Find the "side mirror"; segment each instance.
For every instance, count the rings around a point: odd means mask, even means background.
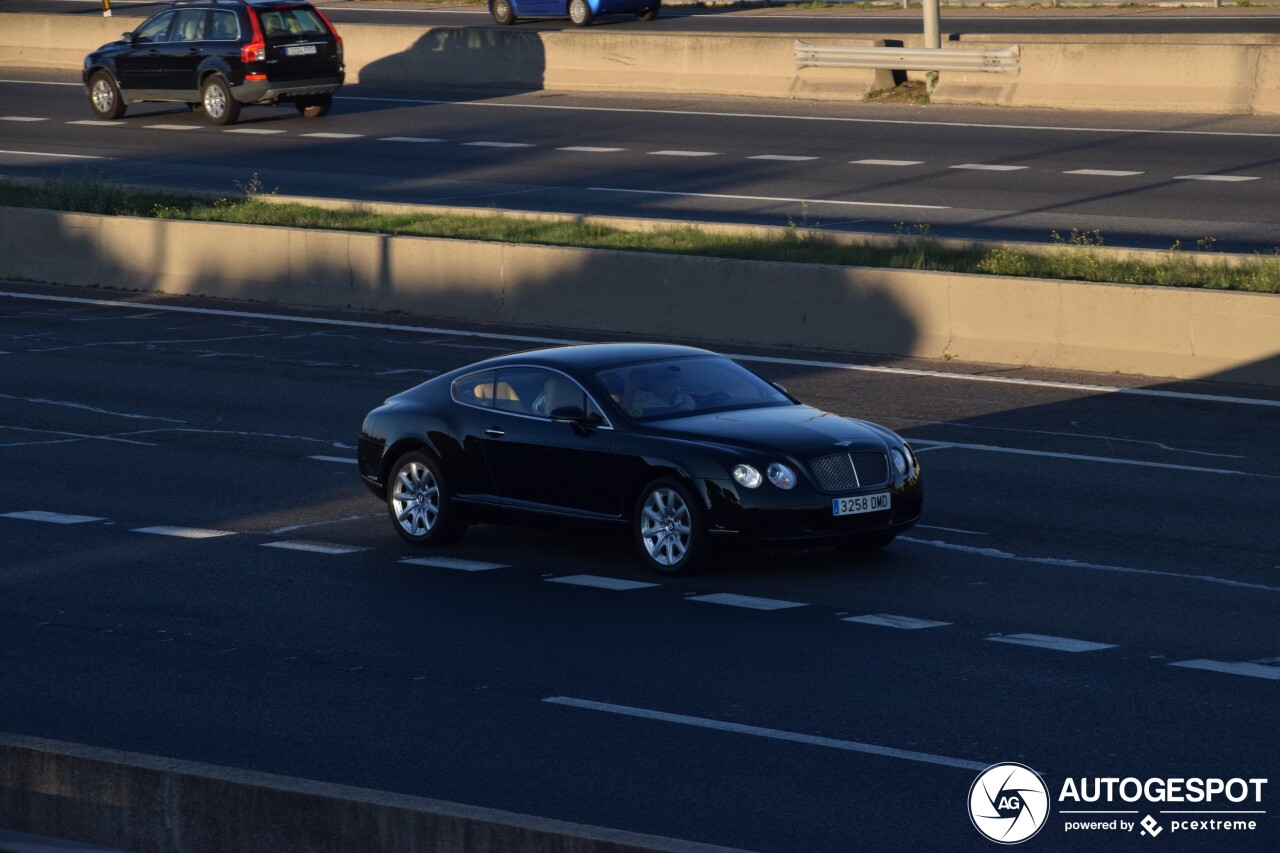
[[[786,388],[782,385],[776,382],[771,382],[770,384],[785,395],[790,396]]]
[[[135,44],[135,34],[131,30],[126,32],[122,33],[121,39],[122,41],[131,45]]]
[[[579,406],[572,405],[558,408],[554,410],[550,413],[550,418],[554,421],[568,423],[582,423],[587,422],[588,417],[585,411]]]

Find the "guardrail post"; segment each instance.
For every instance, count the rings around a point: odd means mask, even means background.
[[[112,17],[112,12],[110,6],[110,0],[103,0],[103,18]]]

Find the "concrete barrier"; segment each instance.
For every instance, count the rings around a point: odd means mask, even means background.
[[[0,207],[0,276],[51,283],[282,302],[301,305],[402,311],[433,317],[751,345],[784,346],[1183,378],[1216,378],[1280,386],[1280,298],[1276,295],[703,258],[658,254],[101,216]]]
[[[1280,111],[1280,44],[1199,44],[1180,41],[1109,42],[1045,41],[1016,37],[1021,49],[1021,72],[1016,76],[960,72],[943,72],[931,97],[935,103],[1065,108],[1073,109],[1248,114],[1274,114]],[[969,48],[997,49],[1013,43],[1008,36],[990,36],[983,39],[967,38],[957,43]]]
[[[16,735],[0,734],[0,828],[146,853],[322,853],[326,851],[360,851],[364,853],[506,853],[639,853],[645,851],[732,853],[727,848],[587,826],[422,798]]]

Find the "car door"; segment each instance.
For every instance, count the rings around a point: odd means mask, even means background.
[[[450,466],[453,493],[463,499],[495,504],[500,501],[497,488],[490,474],[485,457],[483,443],[486,429],[492,427],[495,378],[495,370],[484,370],[460,377],[452,383],[450,391],[452,402],[457,406],[449,418],[452,422],[452,432],[457,442],[456,464]]]
[[[169,34],[175,18],[175,12],[170,10],[149,19],[135,32],[130,49],[123,51],[115,57],[115,62],[117,77],[122,89],[128,90],[133,94],[158,90],[165,63],[164,51],[169,41]]]
[[[613,431],[602,421],[593,425],[552,420],[550,413],[563,405],[577,406],[583,412],[600,409],[579,384],[557,371],[532,367],[510,367],[497,370],[492,418],[482,441],[485,458],[504,505],[516,508],[616,516],[621,512],[611,496],[616,490],[616,461],[612,454]]]
[[[208,12],[204,9],[179,9],[176,13],[169,41],[161,48],[164,61],[157,86],[165,91],[197,93],[197,69],[207,54],[208,44]]]

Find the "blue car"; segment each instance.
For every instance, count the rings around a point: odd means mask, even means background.
[[[568,17],[577,26],[588,26],[598,15],[617,14],[633,14],[641,21],[651,21],[657,17],[662,0],[489,0],[489,9],[497,24],[506,25],[514,23],[518,17]]]

